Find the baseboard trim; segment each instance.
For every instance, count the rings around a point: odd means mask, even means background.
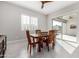
[[[21,40],[17,40],[7,41],[8,44],[17,42],[24,41],[26,40],[24,39],[19,39]]]

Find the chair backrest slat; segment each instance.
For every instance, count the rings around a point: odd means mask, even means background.
[[[47,32],[41,32],[42,35],[47,35],[49,33]]]
[[[31,40],[29,30],[26,30],[26,34],[28,42],[29,43],[31,43]]]

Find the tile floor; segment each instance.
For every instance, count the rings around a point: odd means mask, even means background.
[[[32,53],[30,57],[29,52],[27,52],[27,44],[26,40],[22,40],[24,41],[19,41],[11,43],[8,43],[7,45],[7,49],[5,54],[5,58],[78,58],[79,56],[79,47],[78,46],[79,44],[74,43],[66,41],[60,40],[58,40],[56,41],[56,45],[54,49],[53,50],[50,46],[50,50],[49,53],[46,47],[45,47],[41,50],[43,51],[39,53],[39,51],[38,53],[35,47],[32,51]]]

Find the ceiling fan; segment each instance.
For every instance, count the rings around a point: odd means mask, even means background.
[[[41,1],[42,5],[41,8],[43,9],[44,8],[44,4],[51,2],[53,1]]]

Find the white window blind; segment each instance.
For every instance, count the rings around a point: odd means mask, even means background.
[[[36,17],[26,15],[22,14],[21,17],[21,26],[22,30],[34,30],[38,28],[38,18]]]

